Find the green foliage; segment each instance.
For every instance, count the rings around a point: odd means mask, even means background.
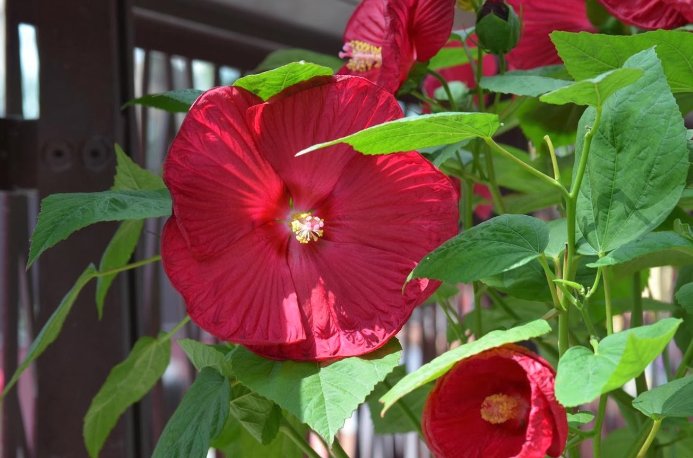
[[[548,244],[549,232],[544,222],[536,218],[523,215],[502,215],[471,228],[451,239],[424,257],[410,275],[410,278],[430,278],[455,282],[470,282],[518,267],[540,256]]]
[[[142,337],[135,344],[129,356],[122,362],[112,369],[104,384],[94,398],[84,419],[83,434],[86,447],[91,458],[97,457],[111,431],[115,426],[118,420],[128,407],[137,402],[152,388],[161,377],[169,364],[171,344],[169,339],[160,340],[149,337]]]
[[[241,346],[229,356],[234,372],[241,383],[251,390],[275,402],[305,423],[329,442],[343,425],[345,421],[380,381],[398,365],[401,349],[396,339],[392,339],[389,343],[377,350],[363,357],[346,358],[332,363],[311,363],[268,360],[254,354]]]
[[[199,372],[205,367],[211,367],[230,379],[233,378],[233,374],[226,359],[226,355],[233,349],[220,345],[210,345],[190,339],[179,339],[177,342],[193,365]]]
[[[607,253],[632,240],[639,238],[659,225],[677,204],[685,184],[688,162],[688,152],[686,146],[686,130],[673,97],[669,91],[660,63],[653,50],[646,50],[627,60],[624,67],[644,70],[644,75],[634,83],[615,94],[606,101],[599,126],[592,143],[584,180],[580,189],[576,218],[581,231],[593,249],[601,253]],[[594,124],[596,115],[595,108],[589,108],[580,120],[579,132],[584,132]],[[579,134],[576,143],[575,171],[581,159],[584,140]],[[636,143],[631,138],[639,138]]]
[[[570,85],[570,81],[533,74],[528,71],[517,70],[509,72],[503,75],[488,77],[483,77],[480,82],[480,86],[488,90],[501,93],[535,97]]]
[[[177,113],[186,113],[197,99],[204,91],[193,89],[183,89],[157,94],[150,94],[127,102],[122,108],[134,105],[139,105],[161,109],[168,112]]]
[[[227,379],[211,368],[203,368],[194,383],[187,392],[163,431],[151,458],[206,458],[212,440],[219,436],[229,414],[230,391],[230,385]]]
[[[317,76],[329,76],[333,74],[332,69],[318,65],[302,62],[294,62],[275,69],[261,73],[242,77],[232,84],[237,87],[241,87],[255,94],[263,100],[267,100],[272,96],[277,94],[286,88]]]
[[[689,314],[693,314],[693,283],[687,283],[679,288],[675,295],[676,300]]]
[[[589,423],[594,418],[594,414],[591,412],[584,411],[586,412],[578,412],[573,414],[569,413],[567,414],[568,418],[568,422],[569,426],[575,427]]]
[[[404,118],[373,126],[348,136],[312,146],[299,152],[297,156],[340,143],[346,143],[350,145],[357,151],[367,155],[378,154],[386,154],[455,143],[467,139],[477,137],[491,137],[499,126],[498,116],[490,113],[439,113],[435,114]]]
[[[454,366],[457,362],[482,352],[505,344],[534,338],[548,333],[551,329],[548,323],[543,320],[538,320],[504,331],[494,331],[474,341],[450,350],[437,357],[414,372],[407,375],[401,380],[386,394],[380,398],[380,402],[384,404],[383,414],[393,406],[399,399],[443,375]]]
[[[639,395],[633,402],[633,406],[649,417],[655,420],[667,417],[688,417],[693,416],[693,376],[675,380],[660,386],[651,389]]]
[[[637,81],[643,74],[642,70],[631,68],[621,68],[601,74],[596,77],[579,81],[545,94],[540,97],[541,101],[548,103],[562,105],[569,103],[573,103],[579,105],[589,105],[595,107],[603,105],[607,99],[617,91]]]
[[[303,458],[304,454],[286,434],[279,434],[267,445],[263,445],[254,438],[234,417],[230,415],[220,435],[211,443],[212,447],[221,451],[228,457],[241,458],[275,457],[290,458]],[[305,437],[307,433],[307,427],[301,423],[287,412],[283,412],[283,420],[298,432],[300,436]]]
[[[157,176],[147,170],[143,169],[132,161],[116,143],[115,148],[117,161],[116,174],[112,190],[155,190],[162,189],[166,187],[161,177]]]
[[[279,427],[282,416],[281,408],[273,402],[249,390],[242,385],[237,385],[232,388],[232,399],[230,405],[230,414],[259,442],[264,445],[269,445],[275,438],[279,430]]]
[[[430,59],[428,67],[432,70],[438,70],[452,67],[465,64],[469,62],[468,55],[462,47],[444,47],[432,58]],[[477,51],[477,49],[472,47],[468,49],[473,56]]]
[[[544,144],[543,136],[549,135],[555,147],[575,144],[575,132],[585,108],[574,104],[556,105],[545,103],[535,98],[523,100],[516,113],[523,134],[531,141],[535,148],[543,152],[549,153]]]
[[[611,335],[603,339],[595,352],[580,346],[571,347],[559,361],[555,386],[557,399],[567,408],[591,402],[600,395],[621,386],[628,381],[637,376],[660,354],[674,335],[682,320],[667,317],[652,325],[634,328]]]
[[[675,250],[691,256],[691,261],[693,261],[693,241],[672,232],[655,232],[646,234],[639,239],[625,244],[595,262],[588,265],[590,267],[594,267],[624,264],[645,256],[670,250]],[[665,265],[669,264],[664,259]]]
[[[267,55],[261,63],[255,68],[255,72],[262,72],[275,69],[283,66],[289,64],[302,61],[329,68],[336,72],[343,66],[344,62],[337,57],[299,48],[293,48],[289,49],[281,49],[274,51]]]

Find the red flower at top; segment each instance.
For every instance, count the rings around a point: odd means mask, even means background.
[[[609,13],[622,22],[642,28],[651,30],[660,29],[673,29],[693,22],[693,0],[632,0],[628,1],[618,0],[599,0]]]
[[[518,14],[522,13],[523,30],[517,47],[506,56],[510,67],[514,69],[530,69],[542,66],[562,63],[549,36],[550,33],[557,30],[561,31],[576,32],[584,31],[597,32],[588,19],[586,9],[585,2],[581,0],[555,0],[551,1],[539,0],[506,0],[513,7]]]
[[[380,347],[404,325],[414,308],[430,296],[440,283],[426,280],[410,282],[402,293],[402,285],[415,264],[427,253],[457,233],[457,195],[448,178],[416,152],[382,156],[363,156],[344,144],[298,157],[294,155],[308,146],[344,136],[373,125],[402,117],[401,109],[392,95],[364,79],[346,76],[315,78],[285,90],[265,103],[243,88],[223,87],[205,92],[190,109],[164,163],[164,178],[173,199],[173,214],[164,228],[162,240],[163,267],[175,288],[182,294],[193,322],[220,339],[246,345],[254,352],[270,358],[314,361],[360,355]]]
[[[555,372],[547,362],[537,355],[518,345],[509,344],[470,357],[459,362],[442,377],[438,379],[425,404],[422,425],[427,444],[437,458],[542,458],[546,455],[557,457],[561,455],[566,443],[568,430],[566,410],[557,402],[554,394]]]
[[[363,0],[353,13],[345,29],[344,37],[345,45],[339,57],[350,59],[338,73],[362,76],[376,83],[390,92],[395,93],[405,80],[415,62],[425,62],[434,56],[443,46],[449,38],[452,28],[454,12],[454,0]]]

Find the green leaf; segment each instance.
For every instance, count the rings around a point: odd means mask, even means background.
[[[402,349],[395,338],[383,347],[365,356],[348,358],[331,363],[314,363],[268,360],[256,355],[244,348],[240,347],[230,355],[234,372],[241,383],[251,390],[275,402],[305,423],[329,442],[357,407],[381,380],[398,365]]]
[[[424,257],[410,275],[410,278],[426,278],[466,283],[519,267],[540,256],[548,244],[549,232],[545,223],[539,219],[524,215],[501,215],[469,229],[449,240]]]
[[[98,222],[120,220],[133,220],[171,215],[171,198],[167,188],[158,190],[122,191],[108,191],[92,193],[75,193],[50,195],[43,199],[37,225],[31,239],[31,245],[27,269],[46,250],[60,241],[65,239],[72,233],[87,226]]]
[[[567,243],[567,221],[564,217],[559,219],[550,221],[547,224],[549,231],[549,242],[544,252],[545,252],[546,256],[552,259],[561,259]]]
[[[560,195],[554,187],[536,179],[525,167],[521,166],[513,160],[499,154],[493,154],[493,161],[497,182],[502,183],[502,187],[528,194],[537,193],[552,194],[556,194],[560,200]],[[516,158],[535,169],[548,174],[552,174],[551,163],[548,157],[541,157],[534,159],[526,152],[517,148],[502,143],[502,147]]]
[[[432,70],[438,70],[452,67],[465,64],[469,62],[468,55],[462,47],[444,47],[432,58],[430,59],[428,67]],[[473,56],[476,51],[477,52],[476,48],[472,47],[468,49]]]
[[[423,148],[418,151],[422,154],[437,167],[440,167],[446,160],[451,158],[462,148],[468,144],[469,140],[465,140],[440,147]]]
[[[235,385],[232,390],[233,395],[230,406],[230,415],[234,417],[257,441],[264,445],[268,445],[273,441],[277,434],[282,416],[281,408],[273,402],[249,390],[241,385]]]
[[[317,76],[330,76],[334,72],[329,68],[318,65],[302,62],[294,62],[275,69],[254,75],[245,76],[237,80],[233,85],[237,87],[241,87],[255,94],[263,100],[266,100],[282,91],[286,88]]]
[[[121,223],[118,229],[109,243],[101,259],[99,270],[104,271],[120,267],[125,266],[135,250],[137,244],[144,224],[144,220],[126,220]],[[98,277],[96,289],[96,301],[99,320],[102,319],[105,298],[108,291],[117,274],[111,274]]]
[[[220,436],[212,442],[212,447],[223,452],[226,457],[241,458],[275,457],[290,458],[304,458],[303,451],[285,434],[278,434],[271,443],[265,446],[259,443],[234,417],[230,415]],[[307,427],[301,423],[291,415],[285,412],[283,414],[286,421],[297,431],[300,436],[305,437],[308,431]]]
[[[549,135],[555,148],[574,144],[576,139],[576,128],[585,108],[574,104],[560,105],[554,105],[545,103],[533,98],[523,100],[516,113],[522,132],[542,154],[548,155],[548,150],[543,139],[544,135]]]
[[[555,386],[557,399],[566,407],[573,407],[593,401],[600,395],[619,387],[640,374],[664,349],[673,336],[682,320],[672,318],[665,318],[652,325],[637,327],[608,336],[599,343],[596,354],[584,347],[578,346],[570,348],[559,361]]]
[[[534,259],[523,265],[501,273],[482,278],[480,281],[487,285],[513,297],[530,301],[537,301],[552,302],[552,296],[547,282],[546,275],[541,265],[537,259]]]
[[[212,440],[219,436],[229,414],[230,392],[230,385],[227,379],[211,368],[203,368],[194,383],[187,392],[163,431],[151,458],[206,458]]]
[[[123,151],[120,146],[116,144],[115,149],[117,159],[116,174],[112,190],[155,190],[162,189],[166,187],[161,177],[155,175],[149,171],[141,168],[130,159]]]
[[[586,411],[584,412],[578,412],[574,414],[569,413],[567,414],[569,426],[573,427],[577,427],[589,423],[594,417],[594,413]]]
[[[525,71],[518,70],[509,72],[503,75],[482,78],[479,85],[483,88],[491,91],[501,93],[535,97],[570,85],[570,81],[538,75]]]
[[[643,74],[642,70],[631,68],[620,68],[602,74],[596,77],[579,81],[545,94],[540,97],[541,101],[548,103],[562,105],[569,103],[573,103],[579,105],[589,105],[595,107],[603,105],[607,99],[617,91],[637,81]]]
[[[594,267],[623,264],[644,256],[667,250],[676,250],[693,256],[693,241],[672,232],[653,232],[645,235],[639,239],[625,244],[595,262],[588,265],[590,267]]]
[[[62,329],[64,322],[82,289],[92,278],[96,277],[98,272],[91,263],[83,272],[76,281],[74,285],[65,296],[39,333],[29,349],[23,361],[12,376],[5,386],[0,397],[1,401],[16,383],[21,375],[29,366],[34,361],[45,351],[48,346],[56,340]]]
[[[169,339],[160,340],[149,337],[142,337],[137,341],[128,357],[112,369],[104,384],[94,398],[84,419],[83,432],[84,442],[91,458],[97,457],[111,431],[115,426],[118,420],[128,407],[139,401],[144,395],[148,393],[164,373],[169,363],[171,350],[171,344]]]
[[[604,104],[601,122],[592,142],[588,163],[577,204],[576,216],[581,232],[596,251],[606,253],[649,232],[660,224],[676,205],[684,188],[688,166],[688,152],[686,146],[686,129],[673,97],[669,91],[658,58],[651,49],[633,56],[623,65],[627,68],[641,68],[645,73],[639,80],[615,94]],[[596,112],[594,108],[588,108],[580,121],[579,132],[583,132],[594,123]],[[584,140],[583,135],[577,136],[574,174],[581,159]]]
[[[383,396],[397,383],[407,374],[404,366],[398,366],[387,376],[385,380],[376,385],[373,391],[366,399],[370,411],[375,433],[378,434],[391,434],[411,432],[417,430],[416,426],[412,424],[412,421],[405,415],[402,403],[412,412],[418,421],[421,421],[424,406],[429,393],[434,384],[431,382],[420,387],[400,399],[387,414],[381,417],[380,413],[382,406],[377,400]]]
[[[693,376],[682,378],[651,389],[639,395],[633,402],[633,406],[647,416],[655,420],[667,417],[688,417],[693,416]]]
[[[622,67],[625,62],[636,53],[653,47],[662,63],[664,73],[673,93],[693,91],[693,34],[685,32],[659,30],[630,36],[621,36],[585,33],[587,32],[573,33],[556,31],[550,34],[552,40],[571,75],[577,80],[594,77],[607,71]]]
[[[231,380],[234,376],[226,360],[226,356],[233,348],[216,345],[210,345],[191,339],[179,339],[177,342],[195,368],[200,371],[205,367],[211,367]]]
[[[157,94],[150,94],[127,102],[122,108],[125,108],[132,105],[141,105],[156,108],[175,113],[186,113],[197,99],[204,91],[193,89],[183,89]]]
[[[255,72],[262,72],[275,69],[288,64],[302,61],[307,62],[332,69],[335,73],[345,64],[342,60],[332,55],[328,55],[300,48],[292,48],[290,49],[281,49],[274,51],[267,55],[263,61],[255,68]]]
[[[675,295],[676,300],[688,313],[693,314],[693,283],[687,283],[679,288]]]
[[[467,139],[477,137],[490,138],[499,126],[498,115],[486,113],[439,113],[434,114],[403,118],[371,127],[345,137],[331,141],[315,145],[298,152],[297,156],[340,143],[346,143],[350,145],[356,150],[364,154],[386,154],[454,143]]]
[[[384,404],[383,414],[388,410],[401,398],[416,389],[436,379],[446,373],[457,362],[482,352],[506,344],[526,340],[543,335],[551,331],[549,324],[543,320],[538,320],[504,331],[494,331],[473,342],[457,347],[446,352],[406,376],[399,382],[386,394],[380,398],[380,402]]]

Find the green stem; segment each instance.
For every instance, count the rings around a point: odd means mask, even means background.
[[[481,299],[478,295],[478,291],[479,287],[477,281],[472,282],[473,289],[475,318],[474,333],[477,340],[483,336],[483,327],[482,314]]]
[[[332,451],[335,457],[338,458],[350,458],[348,454],[346,453],[337,439],[335,437],[335,439],[332,445]]]
[[[156,255],[151,257],[144,260],[133,263],[120,267],[103,271],[97,272],[95,276],[100,277],[115,274],[128,270],[132,269],[154,262],[161,260],[161,255]]]
[[[159,343],[169,339],[175,335],[178,331],[190,321],[190,316],[185,316],[173,329],[158,339]]]
[[[499,57],[500,65],[499,69],[499,73],[500,75],[504,75],[506,70],[506,60],[503,54],[500,54]],[[500,100],[501,94],[500,92],[496,92],[494,99],[494,112],[498,113],[498,108]]]
[[[487,291],[494,303],[500,307],[510,316],[515,320],[520,321],[521,317],[515,312],[495,290],[490,288]]]
[[[463,198],[464,204],[464,217],[463,226],[464,230],[470,229],[473,225],[473,192],[474,184],[470,180],[466,180],[463,182],[464,186]]]
[[[599,337],[593,324],[591,320],[591,317],[589,313],[589,299],[585,297],[585,301],[583,303],[583,307],[579,309],[580,311],[586,326],[590,334],[590,337],[598,340]]]
[[[415,428],[422,441],[424,438],[420,421],[417,417],[401,398],[394,404],[399,407],[410,422]],[[388,391],[392,389],[392,385],[391,385],[385,380],[383,380],[383,384],[388,390]]]
[[[437,101],[436,100],[419,93],[416,91],[411,91],[410,94],[419,100],[430,105],[431,107],[435,106],[436,107],[438,111],[447,111],[445,107],[444,107]]]
[[[553,280],[557,279],[555,275],[551,270],[546,257],[543,252],[538,259],[545,273],[555,308],[560,310],[562,309],[558,295],[556,289],[556,284]]]
[[[557,159],[554,147],[550,138],[549,135],[545,135],[543,138],[547,145],[549,149],[551,159],[554,173],[554,177],[556,181],[560,180],[560,170],[558,166]]]
[[[321,458],[319,454],[312,448],[306,440],[305,437],[298,433],[295,428],[284,419],[282,418],[279,430],[292,440],[308,457],[313,458]]]
[[[611,282],[611,273],[609,267],[604,267],[603,278],[605,300],[606,324],[607,336],[613,334],[613,309],[612,305]]]
[[[460,342],[463,343],[465,342],[462,335],[460,333],[458,327],[458,323],[455,322],[450,314],[447,302],[442,300],[439,303],[445,314],[449,325]]]
[[[653,442],[660,428],[663,419],[656,419],[653,423],[652,427],[642,447],[638,453],[636,458],[644,458],[649,448]]]
[[[631,320],[630,327],[633,328],[638,327],[643,325],[642,289],[640,272],[634,272],[632,279],[633,289],[632,287],[633,305],[631,315]],[[644,370],[641,374],[636,377],[635,381],[637,394],[639,395],[648,390],[645,374]]]
[[[600,398],[598,412],[597,417],[594,428],[593,447],[593,458],[601,458],[601,450],[602,428],[603,423],[605,415],[606,407],[608,396],[604,393]]]
[[[684,354],[680,364],[674,376],[673,380],[681,378],[687,373],[688,367],[690,363],[693,358],[693,338],[687,348]]]
[[[452,111],[455,112],[459,111],[450,89],[448,83],[444,77],[438,73],[431,69],[427,69],[427,73],[431,75],[441,83],[448,98]]]
[[[483,76],[483,51],[481,47],[477,47],[477,51],[476,82],[477,86],[476,87],[477,91],[479,111],[484,113],[485,109],[485,102],[483,90],[479,84],[480,81]]]
[[[487,148],[484,154],[486,161],[486,167],[489,183],[489,190],[490,190],[496,211],[500,215],[505,214],[506,212],[504,203],[497,183],[496,178],[492,152]]]

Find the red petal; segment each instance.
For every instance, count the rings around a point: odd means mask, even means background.
[[[633,0],[626,2],[619,0],[598,0],[609,13],[624,23],[646,29],[654,30],[657,29],[671,29],[686,25],[689,21],[686,16],[690,19],[693,14],[693,4],[690,0],[684,1],[679,1],[677,6],[687,3],[688,10],[688,14],[681,14],[686,9],[671,8],[672,4],[672,0]]]
[[[345,43],[354,40],[362,41],[377,46],[381,46],[386,36],[386,20],[384,14],[386,0],[363,0],[357,7],[352,14],[346,26],[344,34],[344,39]]]
[[[364,79],[344,76],[333,78],[331,83],[307,89],[287,97],[272,99],[265,104],[254,106],[248,110],[248,118],[257,147],[287,186],[295,208],[299,211],[313,210],[331,192],[345,167],[357,155],[351,147],[343,144],[295,157],[299,151],[312,145],[348,135],[368,127],[402,117],[402,111],[393,96]]]
[[[516,69],[530,69],[542,66],[562,63],[553,44],[550,39],[549,34],[556,30],[572,32],[588,31],[593,32],[597,31],[591,24],[587,16],[585,2],[573,0],[556,0],[548,2],[544,0],[507,0],[508,4],[512,5],[518,15],[522,10],[523,30],[519,45],[506,56],[509,66]]]
[[[417,152],[379,156],[357,156],[350,162],[326,203],[316,209],[316,215],[326,220],[324,240],[364,245],[399,255],[411,261],[413,266],[428,253],[458,233],[458,195],[450,180]]]
[[[416,60],[422,62],[428,61],[444,46],[450,36],[453,24],[455,0],[418,0],[414,14],[413,27],[413,40],[416,51]]]
[[[232,244],[224,251],[200,261],[193,258],[177,222],[177,216],[172,216],[165,225],[161,245],[163,266],[172,284],[184,297],[188,313],[195,323],[221,340],[246,344],[271,342],[276,343],[296,342],[306,338],[290,272],[286,260],[287,245],[290,235],[287,225],[268,223],[257,228]]]
[[[317,242],[302,245],[292,240],[289,249],[289,263],[303,315],[306,329],[310,330],[305,341],[290,345],[250,346],[251,350],[267,358],[315,361],[362,355],[380,347],[403,326],[416,306],[432,293],[426,280],[417,280],[410,283],[402,295],[402,285],[415,264],[407,259],[369,247],[355,244],[336,243],[322,239]]]
[[[284,216],[288,207],[288,197],[282,182],[266,160],[257,151],[245,121],[245,110],[262,101],[244,89],[229,87],[219,87],[204,93],[191,108],[169,150],[168,156],[164,164],[164,179],[172,195],[174,212],[180,229],[196,259],[202,259],[217,253],[250,232],[256,227]]]

